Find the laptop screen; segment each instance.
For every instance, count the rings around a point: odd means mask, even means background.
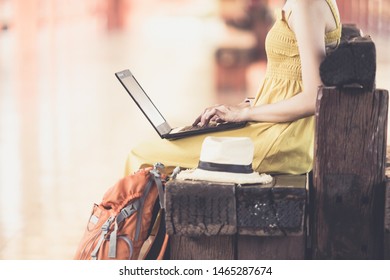
[[[163,118],[161,114],[155,106],[139,84],[129,70],[125,70],[120,72],[116,73],[116,75],[120,80],[129,93],[140,108],[156,129],[157,128],[166,123],[165,119]]]

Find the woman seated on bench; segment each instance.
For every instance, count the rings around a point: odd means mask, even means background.
[[[319,66],[326,53],[326,48],[338,46],[341,35],[341,25],[336,0],[287,0],[283,8],[278,13],[278,18],[268,33],[266,42],[267,62],[267,68],[264,81],[252,104],[244,102],[235,106],[216,105],[205,109],[195,121],[194,125],[205,125],[211,121],[250,121],[246,127],[234,130],[212,133],[215,137],[250,137],[255,145],[253,164],[253,169],[258,172],[300,174],[308,172],[312,169],[313,159],[314,117],[318,86],[321,85]],[[126,166],[126,174],[130,174],[140,167],[158,162],[171,167],[195,168],[198,163],[202,142],[207,135],[201,135],[173,141],[161,140],[157,142],[145,142],[135,148],[130,152]]]

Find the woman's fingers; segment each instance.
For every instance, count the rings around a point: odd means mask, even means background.
[[[202,116],[199,124],[201,126],[206,126],[214,116],[216,113],[216,108],[214,107],[211,108],[206,110]]]
[[[200,114],[200,117],[199,115],[193,123],[192,126],[197,126],[199,123],[201,119],[202,114],[201,116]]]
[[[208,125],[210,121],[213,122],[237,121],[238,113],[239,115],[239,110],[236,109],[238,108],[233,108],[223,105],[218,105],[216,106],[210,107],[208,108],[194,121],[193,126],[200,125],[198,126],[203,126]]]
[[[209,115],[211,110],[213,110],[215,107],[222,106],[219,104],[212,106],[205,109],[201,115],[197,117],[192,125],[195,126],[199,125],[201,126],[205,125],[203,123],[206,119],[206,118],[204,117]],[[203,120],[203,122],[201,121]],[[208,124],[208,121],[207,122]]]
[[[214,115],[210,120],[210,122],[219,122],[220,118],[218,115]]]

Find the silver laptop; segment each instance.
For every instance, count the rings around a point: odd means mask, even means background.
[[[247,122],[215,123],[205,126],[193,126],[191,125],[182,127],[172,128],[165,119],[135,78],[128,69],[115,73],[115,75],[126,90],[157,132],[161,138],[172,140],[202,134],[213,132],[240,128],[245,126]]]

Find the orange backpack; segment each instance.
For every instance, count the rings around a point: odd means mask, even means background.
[[[74,259],[92,260],[103,259],[111,259],[115,260],[126,259],[144,259],[146,258],[156,238],[157,234],[163,235],[163,241],[161,245],[161,253],[155,258],[162,259],[165,252],[168,239],[164,228],[160,225],[164,219],[163,215],[164,203],[163,185],[162,176],[159,171],[162,165],[156,164],[154,168],[141,169],[132,175],[126,176],[109,189],[104,195],[101,203],[93,206],[92,212],[85,231],[77,250]],[[156,216],[153,212],[157,205],[159,208]]]

